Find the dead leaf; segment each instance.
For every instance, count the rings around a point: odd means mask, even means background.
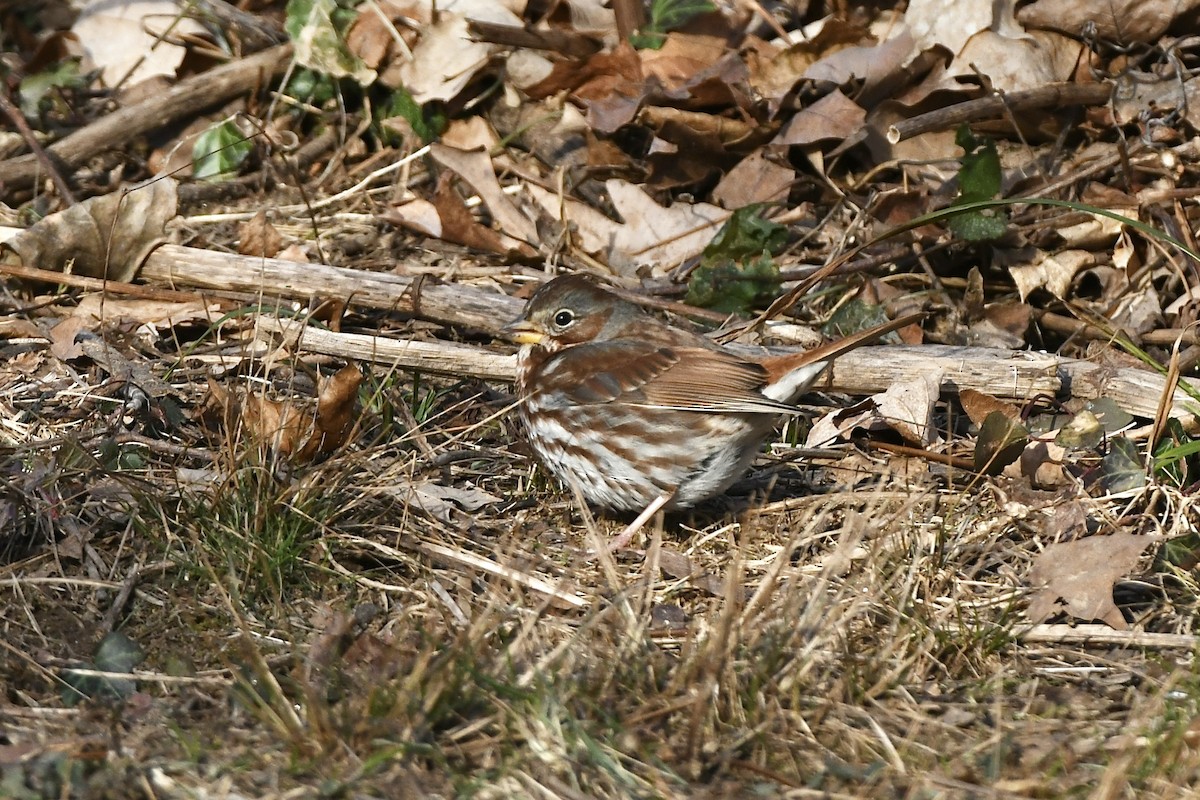
[[[780,202],[785,200],[796,178],[795,170],[767,156],[766,148],[760,147],[743,159],[722,177],[712,193],[712,198],[724,208],[733,210],[756,203]]]
[[[500,498],[477,488],[448,486],[427,481],[395,487],[389,491],[410,506],[418,508],[433,518],[449,523],[453,513],[460,511],[473,512],[485,506],[499,502]]]
[[[1200,5],[1200,0],[1036,0],[1021,8],[1017,15],[1018,22],[1028,27],[1055,30],[1068,36],[1078,36],[1086,24],[1096,38],[1124,44],[1153,42],[1161,37],[1176,19],[1189,17]]]
[[[640,266],[658,267],[660,274],[701,252],[731,215],[730,211],[705,203],[692,204],[679,201],[666,208],[659,205],[638,185],[612,178],[605,184],[614,206],[624,222],[616,231],[610,250],[609,265],[621,275],[630,275]]]
[[[169,329],[187,322],[210,323],[221,317],[222,312],[220,303],[205,303],[201,300],[176,302],[106,296],[100,293],[92,293],[84,296],[72,311],[72,315],[78,317],[90,326],[100,322],[115,323],[130,322],[159,329]]]
[[[260,210],[253,218],[239,225],[238,230],[239,237],[238,252],[243,255],[270,258],[275,257],[282,247],[282,237],[276,228],[267,221],[265,211]]]
[[[1114,602],[1112,592],[1114,583],[1132,572],[1145,549],[1158,541],[1160,537],[1122,533],[1115,533],[1107,536],[1093,536],[1071,542],[1050,544],[1035,560],[1027,578],[1029,585],[1041,587],[1031,598],[1026,614],[1036,624],[1064,612],[1081,621],[1101,620],[1116,630],[1126,630],[1129,626]]]
[[[604,253],[620,228],[621,224],[609,218],[589,205],[573,198],[552,193],[534,184],[529,184],[526,188],[534,199],[551,218],[561,223],[570,233],[574,234],[583,250],[592,255]]]
[[[868,398],[850,407],[833,410],[816,420],[810,429],[806,442],[806,447],[823,447],[850,433],[856,427],[870,428],[878,420],[877,405],[874,398]]]
[[[93,198],[46,217],[0,245],[0,250],[6,263],[15,263],[117,281],[131,281],[149,254],[166,240],[165,224],[176,215],[177,203],[177,182],[169,178],[155,180],[126,192],[117,192]]]
[[[903,20],[911,35],[915,50],[925,50],[935,47],[943,47],[952,54],[958,54],[972,36],[981,31],[988,30],[993,25],[994,5],[1004,6],[1006,3],[994,4],[992,0],[910,0]]]
[[[436,143],[431,146],[430,154],[435,160],[456,173],[476,192],[499,226],[501,234],[514,243],[509,249],[526,252],[531,256],[537,253],[533,246],[539,239],[535,223],[527,217],[522,212],[504,192],[496,176],[490,155],[484,150],[466,151]]]
[[[685,580],[692,586],[712,596],[720,596],[723,591],[723,581],[699,567],[690,557],[671,548],[665,546],[660,548],[658,556],[659,567],[665,576],[679,580]]]
[[[840,141],[858,133],[864,126],[866,118],[865,110],[837,89],[793,116],[771,144],[778,145],[810,145],[833,140]]]
[[[349,364],[330,377],[322,376],[319,383],[317,411],[314,427],[310,436],[297,455],[299,461],[308,461],[334,451],[344,445],[358,417],[358,389],[363,379],[361,371],[353,364]]]
[[[1001,91],[1015,91],[1035,89],[1050,83],[1063,82],[1070,79],[1078,63],[1081,46],[1078,41],[1056,32],[1042,30],[1022,34],[1018,37],[1007,36],[992,30],[985,30],[973,35],[946,70],[949,76],[982,74],[987,76],[992,86]]]
[[[1017,460],[1004,468],[1003,475],[1010,477],[1025,477],[1034,489],[1053,489],[1070,485],[1074,482],[1065,469],[1066,461],[1066,449],[1056,443],[1034,440],[1027,443]]]
[[[1044,288],[1060,299],[1066,298],[1071,282],[1077,272],[1096,263],[1096,254],[1085,250],[1064,250],[1053,254],[1041,253],[1034,263],[1022,266],[1010,266],[1009,271],[1018,290],[1021,299],[1024,303],[1035,289]]]
[[[210,396],[223,412],[223,418],[227,421],[224,427],[227,436],[238,432],[247,437],[253,446],[262,446],[285,457],[294,452],[302,436],[300,415],[292,405],[255,394],[246,394],[240,400],[210,379]]]
[[[92,0],[86,3],[72,27],[72,31],[95,65],[101,69],[105,84],[112,88],[121,83],[126,87],[155,76],[174,77],[186,54],[186,48],[172,42],[175,37],[204,35],[205,30],[197,21],[182,12],[178,3],[172,0]],[[165,40],[161,36],[169,29],[173,36]]]
[[[1014,405],[982,392],[967,387],[959,391],[959,400],[970,421],[977,426],[982,425],[985,418],[994,411],[999,412],[1011,420],[1019,420],[1021,410]]]
[[[529,246],[490,228],[476,220],[454,187],[450,174],[440,177],[435,191],[433,208],[439,218],[436,227],[443,240],[468,246],[482,251],[503,254],[524,252],[528,255]],[[393,211],[398,214],[408,210],[423,213],[427,210],[421,205],[407,204]],[[382,218],[389,219],[390,215],[385,213]]]
[[[34,323],[27,319],[16,317],[0,318],[0,338],[8,339],[27,338],[43,338],[43,331]]]
[[[475,40],[470,32],[468,18],[512,26],[521,26],[522,20],[498,2],[471,2],[453,1],[448,3],[438,3],[438,21],[423,28],[420,40],[412,50],[412,58],[400,67],[399,78],[418,104],[424,104],[433,101],[449,101],[459,94],[488,63],[495,46]]]
[[[72,316],[63,319],[50,330],[51,350],[52,354],[61,360],[66,361],[81,357],[83,353],[82,345],[76,342],[77,335],[85,328],[83,318]]]
[[[430,237],[441,239],[444,232],[441,216],[437,207],[431,202],[420,198],[386,209],[378,215],[380,219],[393,225],[404,227]]]
[[[881,394],[873,396],[878,406],[877,412],[887,425],[900,433],[902,437],[911,442],[924,445],[930,444],[937,439],[937,432],[933,424],[933,410],[940,393],[942,375],[940,371],[923,374],[894,384]]]

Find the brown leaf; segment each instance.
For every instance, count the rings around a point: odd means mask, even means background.
[[[220,304],[198,301],[171,302],[136,298],[124,298],[93,293],[84,296],[71,314],[90,325],[102,321],[112,323],[131,322],[160,329],[170,328],[189,322],[207,323],[218,319],[222,313]]]
[[[511,241],[505,241],[507,247],[528,256],[535,254],[532,244],[539,240],[536,226],[504,192],[497,178],[491,157],[486,150],[467,151],[437,143],[431,145],[430,154],[433,159],[459,175],[478,195],[497,223],[502,235]]]
[[[1084,2],[1080,0],[1037,0],[1021,8],[1017,15],[1019,22],[1029,27],[1056,30],[1068,36],[1077,36],[1085,25],[1094,30],[1094,36],[1099,39],[1125,44],[1151,42],[1157,40],[1177,18],[1189,16],[1200,4],[1200,0],[1107,0],[1103,2]]]
[[[4,261],[110,280],[130,281],[152,251],[166,240],[165,225],[177,212],[177,183],[171,178],[157,180],[127,192],[117,192],[93,198],[46,217],[0,245]]]
[[[681,580],[687,580],[690,585],[713,596],[719,596],[723,590],[722,581],[704,570],[693,562],[691,558],[668,547],[661,547],[659,554],[659,567],[663,574],[669,577]]]
[[[358,417],[358,389],[363,379],[361,371],[354,364],[349,364],[334,375],[320,379],[315,427],[296,457],[300,461],[310,461],[318,456],[327,454],[344,445]]]
[[[960,402],[966,414],[973,424],[977,426],[982,425],[988,414],[994,411],[999,412],[1011,420],[1019,420],[1021,410],[1014,405],[982,392],[967,387],[959,391]]]
[[[1005,468],[1004,475],[1011,477],[1024,477],[1028,479],[1032,487],[1038,489],[1050,489],[1072,484],[1072,479],[1065,470],[1065,449],[1054,442],[1035,441],[1027,444],[1016,461]]]
[[[866,115],[864,109],[839,91],[835,90],[795,115],[773,141],[772,145],[808,145],[830,141],[841,141],[859,132],[865,123]]]
[[[287,456],[294,451],[301,438],[301,417],[290,405],[252,394],[239,396],[225,389],[210,376],[208,380],[209,396],[201,409],[201,416],[207,426],[221,431],[230,440],[244,435],[253,445],[269,447],[272,452]]]
[[[1028,583],[1041,587],[1031,598],[1027,613],[1032,622],[1038,623],[1063,612],[1082,621],[1101,620],[1117,630],[1128,630],[1128,624],[1113,601],[1112,590],[1114,583],[1132,572],[1144,550],[1158,541],[1159,537],[1124,533],[1116,533],[1106,536],[1094,536],[1070,542],[1051,544],[1038,556],[1029,572]]]
[[[658,204],[640,187],[622,180],[612,179],[605,182],[613,205],[626,224],[617,228],[611,244],[608,264],[620,274],[632,274],[639,265],[668,268],[700,253],[730,216],[730,212],[706,203],[687,203],[679,200],[666,208]]]
[[[931,444],[937,437],[937,431],[933,424],[933,411],[940,392],[941,372],[931,372],[898,382],[874,398],[878,405],[878,414],[905,439],[916,444]]]
[[[274,226],[267,221],[265,211],[260,210],[253,218],[241,224],[238,229],[239,237],[238,252],[243,255],[272,258],[282,249],[282,237]]]
[[[453,186],[453,179],[448,173],[439,178],[434,197],[434,206],[439,222],[440,237],[446,241],[461,244],[486,252],[504,254],[510,251],[509,243],[520,245],[477,221]],[[409,207],[407,205],[395,211],[400,212]]]
[[[51,348],[51,353],[61,360],[66,361],[83,356],[82,346],[76,342],[76,337],[83,328],[84,319],[76,316],[72,316],[63,319],[50,330]]]
[[[755,203],[786,201],[790,188],[797,178],[795,172],[791,167],[768,158],[764,148],[757,149],[731,169],[718,183],[712,194],[714,200],[726,209],[736,209]]]

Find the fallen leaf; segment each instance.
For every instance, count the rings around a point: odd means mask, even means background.
[[[92,0],[84,5],[72,28],[72,32],[102,73],[105,84],[115,88],[119,83],[127,87],[155,76],[174,77],[187,52],[186,48],[171,41],[177,37],[202,35],[206,32],[198,22],[183,12],[175,0]],[[172,37],[161,36],[170,29]]]
[[[1064,612],[1081,621],[1101,620],[1114,629],[1126,630],[1129,626],[1113,600],[1112,591],[1114,583],[1132,572],[1145,549],[1158,541],[1160,537],[1122,533],[1115,533],[1107,536],[1093,536],[1071,542],[1050,544],[1035,560],[1027,579],[1030,585],[1040,587],[1031,598],[1026,614],[1036,624]]]
[[[690,557],[671,548],[665,546],[660,548],[658,556],[660,569],[665,576],[679,580],[685,580],[690,585],[712,596],[720,596],[723,591],[723,581],[697,565]]]
[[[551,218],[559,222],[577,238],[582,249],[592,255],[603,254],[615,237],[622,224],[611,219],[587,204],[569,197],[553,193],[533,184],[529,184],[527,188],[531,195]]]
[[[794,169],[769,157],[764,146],[755,150],[725,174],[712,192],[712,198],[725,209],[734,210],[753,204],[785,201],[797,175]]]
[[[84,353],[82,346],[76,340],[77,336],[84,328],[84,320],[78,316],[65,317],[49,331],[52,354],[61,360],[66,361],[81,357]]]
[[[399,72],[402,82],[417,103],[422,105],[431,101],[449,101],[459,94],[489,62],[495,46],[475,39],[470,33],[468,17],[510,26],[520,26],[522,22],[519,17],[498,3],[474,4],[469,10],[461,11],[468,4],[460,2],[438,3],[438,21],[423,28],[421,39],[412,50],[412,59],[403,64]]]
[[[452,513],[460,510],[468,512],[473,512],[485,506],[499,502],[500,498],[477,488],[448,486],[427,481],[394,487],[389,491],[407,504],[420,509],[433,518],[450,523]]]
[[[265,210],[261,210],[252,218],[238,226],[238,252],[243,255],[270,258],[275,257],[282,247],[282,237],[276,228],[267,221]]]
[[[960,389],[959,396],[960,403],[971,422],[977,426],[982,425],[986,417],[993,412],[999,412],[1005,417],[1011,420],[1018,420],[1020,416],[1020,409],[1013,404],[999,399],[991,395],[969,388]]]
[[[933,423],[934,405],[939,397],[942,375],[940,371],[927,373],[895,383],[882,393],[874,396],[880,417],[909,442],[926,445],[936,440],[937,433]]]
[[[613,178],[605,183],[613,204],[624,222],[616,231],[609,253],[609,265],[621,275],[630,275],[640,266],[658,267],[660,274],[703,251],[732,212],[706,203],[687,203],[679,201],[666,208],[657,204],[640,186]]]
[[[226,431],[243,431],[254,446],[265,446],[273,452],[286,457],[294,453],[302,437],[302,422],[300,414],[290,403],[273,400],[257,394],[248,394],[243,397],[240,406],[234,406],[232,398],[225,405],[239,421],[239,425],[227,426]]]
[[[1003,474],[1009,477],[1025,477],[1033,489],[1052,489],[1072,484],[1072,477],[1065,471],[1065,448],[1055,443],[1034,440],[1026,444],[1015,462],[1006,467]]]
[[[1195,9],[1200,8],[1200,0],[1036,0],[1021,8],[1017,15],[1019,22],[1028,27],[1055,30],[1069,36],[1076,36],[1087,27],[1095,38],[1121,44],[1146,43],[1159,39],[1176,19],[1190,17]]]
[[[1021,300],[1025,301],[1035,289],[1044,288],[1060,299],[1066,297],[1072,280],[1077,272],[1096,263],[1096,254],[1085,250],[1066,250],[1053,254],[1044,253],[1032,264],[1021,266],[1010,266],[1009,271],[1018,290]]]
[[[296,456],[299,461],[308,461],[334,451],[344,445],[358,417],[358,389],[363,379],[361,371],[353,364],[349,364],[330,377],[321,376],[319,383],[317,411],[314,427],[308,439]]]
[[[169,178],[155,180],[126,192],[115,192],[93,198],[46,217],[1,244],[0,251],[5,261],[92,277],[131,282],[144,261],[154,249],[166,241],[165,225],[177,213],[177,182]]]
[[[527,250],[533,255],[533,246],[539,239],[535,223],[527,217],[504,192],[496,176],[490,155],[485,150],[467,151],[441,144],[432,144],[429,154],[439,163],[456,173],[477,193],[505,236],[525,246],[514,248]]]
[[[863,128],[866,118],[865,110],[837,89],[793,116],[773,141],[772,145],[809,145],[834,140],[841,141],[857,133]]]
[[[100,293],[92,293],[84,296],[72,311],[72,315],[84,321],[89,327],[100,322],[116,323],[131,322],[159,329],[169,329],[187,322],[211,323],[222,316],[221,304],[217,303],[206,303],[200,300],[177,302],[107,296]]]

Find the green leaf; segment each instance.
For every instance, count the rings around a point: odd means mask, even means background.
[[[763,204],[752,204],[736,210],[714,238],[705,248],[702,254],[702,262],[716,263],[722,260],[740,260],[758,256],[765,252],[776,254],[786,245],[788,237],[787,228],[762,216]]]
[[[1165,542],[1155,559],[1155,570],[1161,572],[1171,567],[1186,570],[1193,570],[1200,562],[1200,533],[1192,532]]]
[[[702,265],[692,272],[685,301],[689,304],[729,313],[744,311],[776,296],[780,280],[778,268],[770,256],[765,254],[758,260],[744,264],[726,261],[716,265]]]
[[[880,305],[872,304],[856,299],[842,304],[830,317],[821,329],[822,334],[831,339],[843,338],[872,326],[885,323],[889,320],[885,309]],[[900,341],[896,334],[889,334],[892,341]]]
[[[637,49],[660,49],[665,42],[667,32],[685,25],[697,16],[715,11],[716,6],[708,0],[653,0],[649,12],[649,20],[641,30],[630,37],[630,43]]]
[[[1102,484],[1108,492],[1117,493],[1141,488],[1146,484],[1147,478],[1142,458],[1138,453],[1136,444],[1125,436],[1111,438],[1109,451],[1102,460]]]
[[[1178,418],[1168,418],[1161,437],[1155,446],[1153,467],[1155,475],[1161,480],[1181,487],[1191,482],[1190,475],[1194,473],[1194,458],[1200,451],[1200,441],[1189,436]]]
[[[316,107],[321,107],[337,95],[337,84],[329,75],[301,67],[297,67],[287,84],[284,90],[287,96],[302,100]]]
[[[986,416],[980,428],[974,455],[974,467],[977,472],[993,475],[999,474],[1004,468],[1018,459],[1028,442],[1028,431],[1019,421],[1010,418],[1000,411],[993,411]]]
[[[294,58],[298,64],[337,78],[350,77],[364,87],[376,81],[377,73],[349,51],[334,22],[334,16],[338,9],[335,0],[288,0],[284,27],[294,46]]]
[[[1101,424],[1105,433],[1113,435],[1126,428],[1134,421],[1134,417],[1126,411],[1118,406],[1116,402],[1110,398],[1098,398],[1088,402],[1084,408],[1094,414]]]
[[[67,669],[62,672],[62,680],[66,685],[62,694],[64,703],[73,707],[87,697],[120,700],[128,698],[136,691],[136,681],[132,678],[120,678],[81,674],[75,670]],[[131,639],[121,632],[114,632],[107,635],[98,646],[94,658],[94,670],[106,672],[129,673],[145,658],[142,649]]]
[[[381,122],[389,118],[400,117],[407,121],[415,134],[426,144],[437,140],[446,128],[447,120],[445,113],[436,104],[419,105],[405,88],[400,87],[393,93],[387,106],[382,109],[378,117]],[[381,126],[381,135],[388,144],[396,145],[400,143],[392,140],[399,137]]]
[[[197,138],[193,148],[193,176],[199,180],[223,181],[234,177],[253,149],[252,143],[231,119],[208,128]]]
[[[1085,409],[1081,411],[1060,429],[1055,439],[1055,443],[1065,448],[1084,448],[1093,449],[1099,446],[1105,437],[1105,431],[1098,417],[1093,413]]]
[[[778,290],[779,271],[771,256],[786,246],[788,235],[787,228],[761,216],[762,204],[756,204],[737,209],[703,252],[700,265],[690,276],[686,303],[729,313],[743,311],[774,297]]]
[[[976,139],[967,126],[962,125],[956,135],[956,144],[964,149],[964,154],[960,159],[961,166],[958,177],[959,197],[952,207],[992,199],[999,194],[1001,187],[1001,168],[994,141]],[[1007,219],[1002,209],[980,209],[951,216],[946,223],[957,238],[972,242],[992,241],[1002,237],[1007,227]]]
[[[82,85],[83,81],[79,73],[79,62],[72,59],[61,62],[52,68],[23,78],[18,88],[19,104],[22,112],[28,118],[34,119],[40,116],[42,102],[53,89]]]

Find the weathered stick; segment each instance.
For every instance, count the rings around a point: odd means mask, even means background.
[[[265,299],[306,300],[310,298],[336,299],[361,306],[390,310],[494,334],[521,311],[522,302],[506,295],[460,284],[443,284],[400,275],[229,254],[167,244],[152,253],[139,274],[143,279],[190,291],[201,289],[259,295]],[[821,388],[853,394],[871,394],[916,374],[938,371],[943,374],[942,391],[952,393],[967,388],[1023,402],[1040,396],[1091,399],[1108,396],[1129,413],[1147,419],[1154,418],[1165,380],[1155,372],[1133,368],[1111,368],[1049,354],[982,348],[925,345],[916,347],[891,346],[861,349],[838,358]],[[485,350],[434,342],[406,343],[375,337],[322,332],[312,328],[288,334],[306,350],[430,372],[511,381],[513,370],[511,356],[497,356]],[[1181,390],[1176,390],[1170,414],[1195,425],[1197,404]],[[260,325],[274,331],[285,330],[281,322],[263,320]]]
[[[1132,415],[1153,419],[1165,383],[1161,375],[1136,368],[1105,369],[1089,362],[1046,354],[987,348],[934,345],[910,346],[887,345],[861,348],[839,357],[817,389],[859,395],[870,395],[919,373],[941,372],[943,392],[952,394],[966,388],[1021,402],[1042,397],[1094,399],[1107,396]],[[336,333],[302,325],[298,322],[263,317],[258,323],[260,329],[281,335],[290,346],[313,352],[434,373],[511,382],[515,373],[515,358],[479,348],[443,342],[409,342],[358,334]],[[1192,422],[1198,405],[1181,390],[1177,390],[1170,415]]]
[[[204,289],[260,294],[266,299],[307,300],[311,298],[335,299],[363,307],[390,310],[487,332],[494,332],[521,313],[522,302],[498,292],[489,292],[466,285],[446,284],[388,273],[377,273],[318,264],[306,264],[276,259],[236,255],[174,245],[164,245],[153,252],[139,273],[141,279],[187,290]]]
[[[467,376],[487,380],[512,382],[515,374],[515,357],[476,347],[440,341],[408,341],[362,334],[340,333],[305,325],[302,321],[261,315],[255,320],[259,330],[279,335],[289,347],[350,360],[359,360],[411,370],[458,377]]]

